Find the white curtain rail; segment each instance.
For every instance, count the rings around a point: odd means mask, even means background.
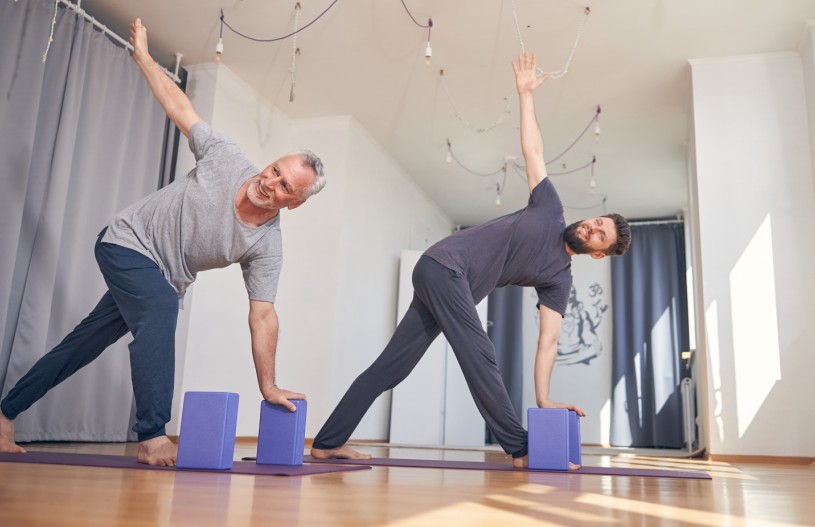
[[[632,226],[645,225],[675,224],[684,224],[684,218],[678,218],[676,219],[652,220],[634,220],[628,221],[628,224]]]
[[[96,20],[94,17],[89,15],[85,10],[81,8],[81,0],[74,4],[68,0],[59,0],[59,2],[68,8],[76,12],[76,14],[83,17],[106,35],[121,45],[126,49],[132,53],[133,47],[129,42],[118,35],[111,30],[105,25]],[[172,72],[160,65],[163,71],[172,79],[177,83],[181,83],[178,71],[182,54],[176,53],[176,57],[175,72]]]

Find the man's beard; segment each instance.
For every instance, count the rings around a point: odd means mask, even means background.
[[[258,208],[266,210],[277,210],[274,204],[270,203],[266,197],[262,195],[257,187],[258,181],[254,178],[247,189],[247,197],[251,204]]]
[[[593,251],[586,242],[578,237],[577,231],[582,222],[575,222],[567,227],[564,231],[564,240],[571,250],[577,254],[587,254]]]

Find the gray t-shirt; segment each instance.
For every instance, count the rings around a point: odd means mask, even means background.
[[[550,179],[546,178],[531,191],[527,207],[514,213],[497,218],[481,225],[460,231],[442,240],[427,250],[425,254],[448,268],[461,273],[468,279],[475,303],[479,302],[495,288],[511,285],[536,287],[539,303],[564,315],[567,307],[572,283],[571,260],[564,247],[564,235],[565,223],[562,204]]]
[[[196,167],[183,177],[121,211],[112,220],[102,241],[133,249],[156,262],[164,276],[181,297],[200,271],[224,267],[240,262],[247,291],[251,300],[274,302],[282,263],[282,245],[279,214],[260,227],[249,227],[239,220],[235,207],[236,194],[244,182],[260,172],[242,153],[236,145],[213,130],[207,123],[199,122],[190,129],[189,146],[196,159]]]

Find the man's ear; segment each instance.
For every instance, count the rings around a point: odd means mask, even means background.
[[[296,208],[300,206],[304,203],[305,203],[305,200],[303,200],[295,202],[287,207],[287,209],[291,210]]]
[[[590,252],[591,257],[595,259],[601,259],[605,257],[606,255],[604,252],[600,251],[596,251],[591,253]]]

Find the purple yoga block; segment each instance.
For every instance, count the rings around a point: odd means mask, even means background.
[[[261,401],[260,420],[256,463],[260,464],[279,465],[302,465],[303,459],[307,410],[307,402],[303,400],[290,400],[296,407],[296,411],[292,412],[283,406],[269,403],[265,401]]]
[[[581,443],[580,428],[580,418],[575,411],[569,410],[569,461],[576,465],[582,465]]]
[[[177,468],[204,469],[231,469],[233,462],[239,398],[238,393],[214,392],[187,392],[184,397],[177,463]]]
[[[536,408],[529,408],[528,413],[528,468],[534,469],[569,471],[570,429],[569,409]]]

